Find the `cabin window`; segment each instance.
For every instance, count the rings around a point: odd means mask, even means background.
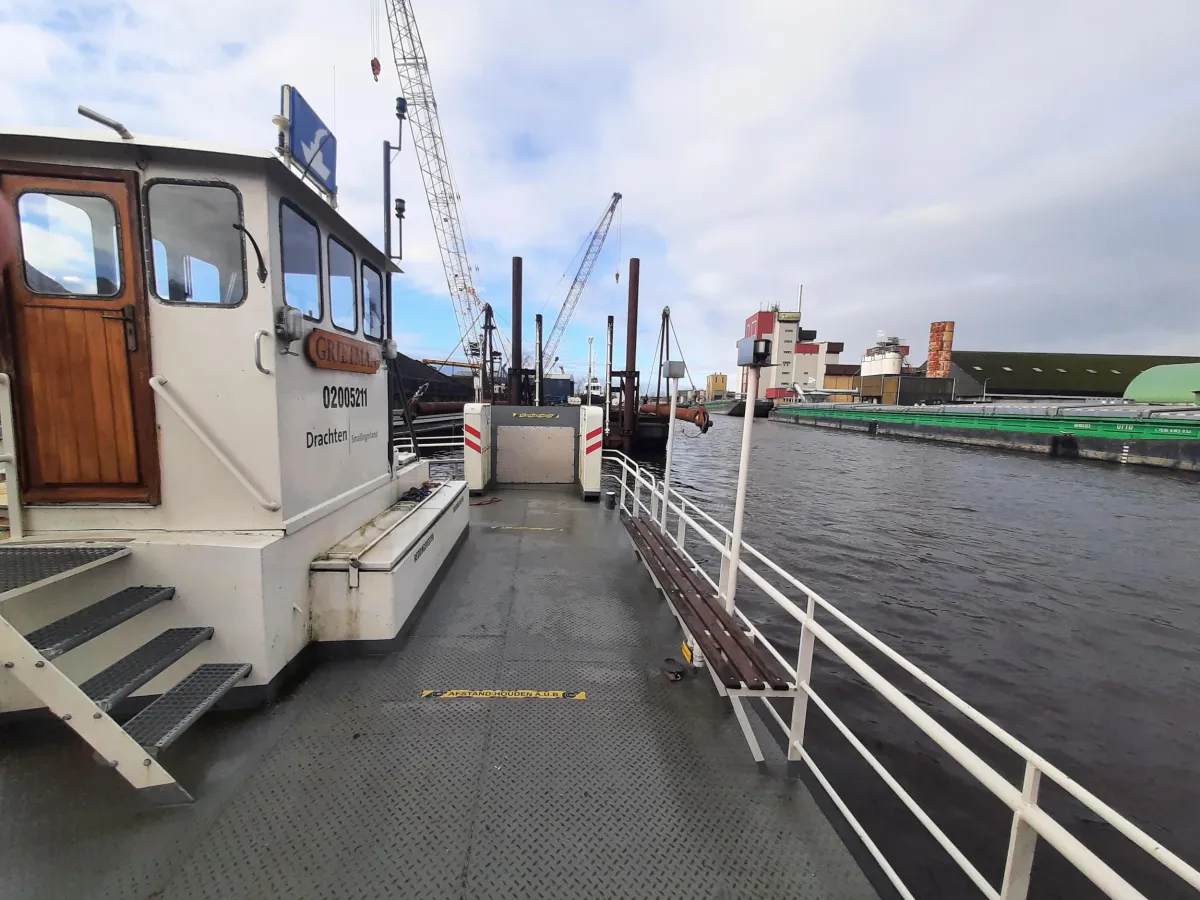
[[[331,320],[334,326],[339,329],[353,333],[357,330],[357,314],[355,284],[355,261],[353,253],[332,235],[328,240],[329,289]]]
[[[280,219],[284,297],[285,303],[301,310],[306,318],[319,322],[322,317],[322,300],[320,282],[320,258],[319,233],[316,224],[286,201],[281,203]]]
[[[121,291],[121,270],[116,208],[108,196],[41,192],[26,192],[17,200],[25,282],[32,292],[42,294],[101,297],[116,297]]]
[[[242,224],[241,199],[235,190],[224,184],[154,181],[146,191],[151,247],[151,284],[156,298],[168,302],[202,305],[237,306],[245,300],[246,292],[244,244],[241,233],[234,227]]]
[[[364,334],[368,337],[379,339],[383,338],[383,283],[381,273],[371,265],[365,262],[362,265],[362,292],[364,316]]]

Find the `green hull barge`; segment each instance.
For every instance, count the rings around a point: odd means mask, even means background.
[[[905,407],[852,404],[816,404],[787,405],[772,412],[769,418],[779,422],[972,445],[1046,454],[1063,458],[1078,458],[1154,466],[1187,471],[1200,471],[1200,406],[1155,406],[1147,404],[962,404],[927,407]]]

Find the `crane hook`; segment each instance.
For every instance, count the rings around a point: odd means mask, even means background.
[[[375,81],[378,82],[381,71],[381,66],[379,58],[375,57],[371,59],[370,67]]]

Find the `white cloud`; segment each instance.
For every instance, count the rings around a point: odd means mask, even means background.
[[[858,352],[881,327],[921,347],[929,320],[956,319],[959,344],[976,348],[1181,350],[1200,326],[1200,262],[1189,239],[1200,225],[1200,102],[1192,51],[1200,35],[1200,7],[1190,0],[1135,6],[1121,3],[837,2],[666,0],[581,4],[538,0],[414,0],[482,282],[505,322],[509,256],[526,256],[526,312],[538,311],[613,189],[623,191],[622,253],[643,258],[642,366],[647,367],[661,305],[671,304],[694,371],[727,370],[746,313],[769,303],[789,304],[804,282],[806,325]],[[369,234],[379,235],[379,142],[393,133],[396,86],[385,38],[381,83],[370,80],[367,3],[335,8],[312,0],[164,3],[138,0],[96,8],[73,30],[71,5],[41,1],[6,6],[0,1],[0,43],[18,51],[0,62],[0,123],[74,124],[74,103],[89,103],[141,130],[261,145],[270,143],[279,81],[294,83],[332,120],[334,66],[343,212]],[[409,282],[444,307],[444,327],[419,342],[447,350],[453,322],[410,148],[397,169],[397,190],[410,201],[404,246]],[[604,315],[616,313],[620,364],[625,285],[612,282],[612,246],[602,258],[562,356],[584,361],[588,332],[603,344]],[[546,304],[547,329],[559,301]]]

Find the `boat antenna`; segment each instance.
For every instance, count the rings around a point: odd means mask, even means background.
[[[123,124],[116,120],[104,115],[80,104],[77,108],[77,113],[83,116],[107,127],[113,130],[124,140],[133,140],[134,136]]]

